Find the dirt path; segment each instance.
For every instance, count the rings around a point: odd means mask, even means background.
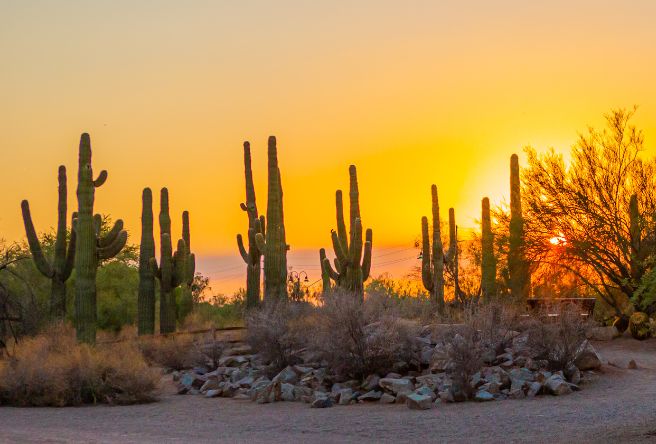
[[[302,403],[282,403],[259,405],[245,401],[164,394],[160,402],[147,405],[122,407],[40,408],[0,408],[0,442],[129,442],[152,443],[177,442],[225,442],[262,443],[293,442],[423,442],[656,442],[656,340],[641,342],[622,338],[609,343],[595,344],[605,360],[634,358],[639,366],[639,370],[625,370],[605,365],[603,375],[582,391],[568,396],[496,402],[483,404],[467,403],[445,405],[426,411],[412,411],[397,405],[359,405],[326,409],[312,409]]]

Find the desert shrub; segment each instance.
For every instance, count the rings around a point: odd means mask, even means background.
[[[434,306],[430,301],[429,295],[415,281],[403,281],[395,280],[386,275],[381,275],[367,284],[366,291],[366,298],[369,304],[379,304],[382,310],[394,309],[399,316],[408,319],[417,319],[424,323],[428,323],[434,320],[437,315],[437,311]]]
[[[221,294],[214,295],[205,301],[200,301],[194,304],[191,320],[185,319],[183,327],[196,323],[219,328],[238,326],[242,326],[244,322],[245,296],[245,291],[241,289],[229,297]]]
[[[0,362],[0,400],[4,403],[21,406],[63,406],[96,403],[127,404],[152,401],[159,382],[158,372],[149,368],[139,350],[133,343],[123,343],[93,347],[77,344],[73,330],[60,325],[51,328],[39,336],[24,339],[14,348],[12,357]]]
[[[503,353],[506,348],[512,346],[512,340],[518,330],[525,328],[522,324],[525,322],[521,316],[521,310],[515,305],[509,303],[495,302],[472,304],[466,307],[463,312],[463,323],[467,326],[476,331],[480,346],[484,350],[490,350],[495,356]]]
[[[273,368],[280,369],[288,365],[297,364],[300,360],[299,354],[306,345],[306,337],[311,330],[307,330],[308,319],[311,315],[313,310],[308,304],[281,301],[276,303],[267,303],[256,309],[251,310],[246,317],[247,335],[247,341],[255,351],[259,353],[265,362],[270,363]]]
[[[336,291],[324,297],[323,306],[318,309],[315,329],[312,334],[311,345],[328,364],[335,373],[342,376],[361,377],[371,373],[383,373],[390,369],[396,361],[409,361],[412,357],[412,341],[416,333],[414,324],[400,318],[395,310],[381,306],[377,301],[368,299],[362,303],[359,297],[351,293]]]
[[[445,347],[449,363],[446,369],[453,383],[467,398],[471,398],[474,393],[474,389],[469,382],[474,374],[481,370],[484,364],[483,360],[484,346],[480,332],[469,326],[464,327],[457,330],[459,331],[451,330],[446,336],[444,340]]]
[[[162,367],[173,370],[182,370],[205,364],[206,359],[191,335],[176,335],[166,337],[164,336],[146,337],[139,339],[139,348],[148,362],[153,365]]]
[[[534,358],[544,360],[548,363],[549,368],[554,371],[565,370],[571,366],[582,351],[583,345],[586,339],[586,332],[590,326],[589,321],[581,316],[578,310],[574,307],[566,306],[548,310],[552,315],[543,314],[529,324],[527,344],[532,353]]]

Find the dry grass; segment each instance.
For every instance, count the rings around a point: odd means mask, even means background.
[[[94,348],[76,343],[74,332],[69,328],[62,326],[56,326],[36,337],[24,339],[15,349],[12,357],[0,362],[0,398],[3,403],[21,406],[63,406],[93,403],[127,404],[152,401],[159,381],[158,371],[149,368],[138,348],[134,344],[122,343]]]
[[[164,336],[145,337],[138,339],[138,345],[145,358],[151,365],[163,367],[172,370],[179,370],[188,369],[200,365],[205,365],[207,360],[194,340],[193,336],[189,335],[177,335],[168,337]]]

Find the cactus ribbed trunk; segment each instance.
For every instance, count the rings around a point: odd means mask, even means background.
[[[439,311],[443,311],[445,303],[444,289],[445,285],[444,274],[445,267],[449,266],[453,262],[456,252],[455,214],[453,209],[449,209],[449,249],[444,253],[441,235],[441,223],[437,187],[433,184],[431,188],[432,230],[432,249],[429,236],[428,219],[425,217],[422,218],[422,281],[425,288],[430,294],[432,302],[436,304]]]
[[[482,200],[482,224],[481,249],[482,253],[481,258],[481,293],[484,299],[489,300],[496,296],[496,259],[494,253],[494,236],[491,225],[490,203],[487,197]]]
[[[349,168],[349,180],[350,184],[349,197],[350,210],[349,215],[349,232],[347,236],[344,216],[342,190],[337,190],[336,197],[337,230],[332,230],[331,235],[334,251],[336,256],[334,269],[324,254],[320,255],[322,270],[322,277],[326,274],[334,281],[337,287],[354,293],[364,298],[364,283],[368,278],[370,273],[372,249],[372,229],[366,230],[364,242],[359,205],[359,192],[356,167],[352,164]]]
[[[264,299],[268,302],[274,302],[288,299],[287,282],[287,261],[286,257],[288,248],[286,241],[283,206],[283,194],[279,166],[278,168],[276,137],[270,136],[268,142],[268,192],[266,226],[265,233],[257,233],[255,238],[259,249],[264,252]]]
[[[252,173],[251,160],[250,142],[244,142],[244,165],[246,189],[246,202],[241,204],[242,210],[246,212],[248,217],[248,250],[244,245],[243,238],[239,233],[237,236],[237,241],[240,254],[246,265],[246,307],[250,309],[256,307],[260,301],[260,291],[261,259],[263,252],[258,248],[255,235],[260,234],[264,236],[264,216],[259,216],[256,202],[256,198]]]
[[[530,278],[528,265],[525,255],[524,232],[524,223],[522,211],[519,166],[518,156],[514,153],[511,157],[510,172],[510,211],[511,213],[509,231],[509,250],[508,257],[509,283],[511,295],[513,299],[519,302],[524,301],[528,298],[530,289]]]
[[[330,273],[325,263],[327,259],[325,249],[321,247],[319,256],[320,256],[321,271],[322,283],[322,293],[325,294],[329,292],[332,288],[331,284]]]
[[[123,230],[123,221],[118,219],[112,229],[103,236],[101,232],[102,218],[99,214],[93,215],[94,205],[95,189],[103,185],[107,178],[107,173],[104,169],[94,181],[91,163],[91,147],[89,134],[83,133],[80,140],[79,155],[77,196],[78,202],[78,211],[74,228],[77,236],[75,254],[75,267],[76,271],[75,294],[76,333],[78,341],[91,344],[95,344],[97,324],[96,297],[96,275],[99,261],[109,259],[117,255],[125,245],[127,241],[127,232]]]
[[[138,335],[150,334],[151,335],[155,333],[155,307],[156,303],[155,290],[155,276],[150,262],[155,258],[155,246],[153,228],[152,191],[148,188],[144,188],[142,196],[142,209],[141,224],[142,228],[140,248],[139,271],[138,316]]]
[[[183,211],[182,216],[182,239],[184,240],[185,248],[185,257],[187,258],[185,266],[185,277],[181,285],[181,296],[178,317],[180,321],[184,320],[193,310],[193,300],[192,287],[195,271],[195,257],[191,252],[190,228],[189,211]]]
[[[66,170],[64,166],[60,166],[58,173],[58,214],[57,227],[53,258],[51,263],[46,259],[33,224],[28,201],[24,199],[21,203],[22,214],[29,246],[36,266],[40,273],[51,280],[50,309],[51,319],[62,320],[66,315],[66,282],[70,276],[73,268],[74,262],[76,238],[75,231],[71,228],[70,241],[67,242],[68,231],[67,226],[67,183]],[[75,212],[72,219],[74,223]]]
[[[160,283],[160,333],[164,334],[174,332],[176,327],[176,309],[172,282],[173,268],[171,234],[171,221],[169,213],[169,198],[167,188],[162,188],[160,198],[160,212],[159,216],[160,230],[160,272],[161,276]]]

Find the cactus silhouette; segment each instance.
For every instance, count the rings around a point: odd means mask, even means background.
[[[189,276],[190,260],[187,248],[184,239],[179,239],[175,253],[173,252],[171,236],[171,221],[169,213],[169,197],[167,188],[162,188],[160,195],[160,211],[159,215],[160,233],[160,260],[159,267],[154,256],[150,260],[150,265],[153,273],[160,282],[160,333],[164,334],[174,332],[176,328],[176,320],[177,314],[175,296],[175,289],[187,281]]]
[[[151,262],[155,257],[155,246],[153,230],[152,192],[150,188],[144,188],[142,195],[141,238],[139,264],[139,282],[138,305],[138,335],[154,334],[155,330],[155,276],[153,268],[151,266]]]
[[[439,205],[437,187],[433,184],[431,187],[432,209],[432,248],[429,236],[428,219],[424,216],[422,219],[422,281],[425,288],[431,295],[431,301],[437,305],[440,312],[443,310],[445,302],[444,295],[444,284],[445,286],[444,273],[445,267],[453,262],[457,253],[455,213],[453,208],[449,209],[449,247],[447,251],[444,251],[441,237],[441,226]]]
[[[283,207],[283,195],[280,171],[278,165],[276,139],[273,135],[268,138],[268,186],[266,228],[261,225],[261,232],[254,234],[257,247],[264,257],[264,300],[273,302],[288,299],[287,280],[287,252],[289,248],[286,242]]]
[[[263,252],[258,247],[255,239],[257,234],[265,235],[265,220],[264,216],[259,216],[257,206],[251,166],[251,154],[249,142],[244,142],[243,146],[244,154],[244,164],[246,188],[246,202],[240,205],[242,210],[247,213],[248,219],[248,249],[246,249],[241,234],[237,234],[237,242],[240,254],[247,266],[246,291],[246,308],[252,308],[257,306],[260,301],[260,291],[261,259]]]
[[[518,156],[514,153],[511,157],[510,172],[510,212],[509,237],[508,267],[509,275],[509,283],[511,295],[516,301],[522,301],[527,299],[529,295],[530,285],[530,277],[528,265],[525,255],[524,228],[524,222],[522,210],[519,167]]]
[[[337,231],[332,230],[331,235],[334,251],[336,256],[334,269],[327,258],[322,258],[322,272],[327,273],[337,286],[348,291],[354,292],[360,296],[364,296],[364,283],[368,278],[370,273],[372,249],[372,229],[367,229],[364,242],[363,242],[361,221],[359,205],[359,193],[356,166],[350,165],[349,172],[350,190],[349,194],[350,202],[350,230],[348,236],[344,219],[342,191],[337,189],[336,199]]]
[[[76,234],[75,267],[76,271],[75,292],[75,311],[76,329],[78,341],[94,344],[96,337],[97,319],[96,296],[96,275],[99,261],[109,259],[117,255],[125,245],[127,240],[127,232],[123,230],[123,222],[119,219],[108,233],[102,236],[102,216],[93,213],[95,189],[103,185],[107,178],[107,172],[103,169],[94,181],[91,163],[91,146],[89,134],[85,133],[81,135],[79,149],[78,184],[77,188],[78,210],[74,228]]]
[[[73,212],[70,235],[70,240],[67,240],[67,183],[66,170],[65,166],[60,166],[58,173],[58,219],[53,258],[50,262],[45,256],[32,221],[28,200],[21,201],[22,214],[29,246],[35,264],[38,271],[51,281],[50,314],[52,319],[64,319],[66,312],[66,282],[70,276],[73,268],[75,255],[76,235],[72,228],[77,214]]]
[[[325,294],[332,289],[329,266],[329,262],[326,264],[327,258],[325,248],[321,248],[319,253],[320,259],[321,268],[322,286],[322,292]]]
[[[181,285],[181,294],[178,318],[181,322],[193,310],[193,299],[192,288],[195,272],[195,255],[191,251],[190,228],[189,211],[183,211],[182,216],[182,238],[184,241],[185,249],[186,267],[185,272],[186,276]]]
[[[488,300],[496,296],[496,259],[494,253],[494,236],[491,225],[490,204],[489,200],[486,196],[482,201],[482,217],[481,222],[482,226],[481,247],[481,291],[483,298]]]

